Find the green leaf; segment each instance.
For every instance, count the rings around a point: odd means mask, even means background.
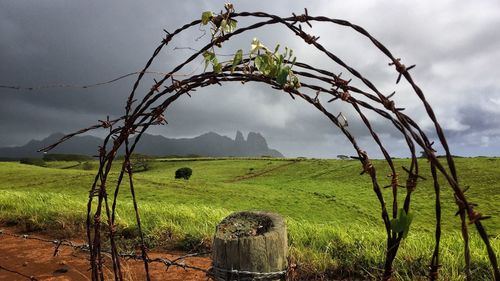
[[[203,55],[205,59],[205,60],[212,61],[214,58],[215,60],[215,55],[214,53],[209,51],[205,51],[203,54]]]
[[[242,60],[243,53],[242,49],[239,49],[236,53],[233,59],[232,64],[231,72],[233,72],[236,67]]]
[[[408,214],[403,210],[405,209],[400,209],[397,218],[391,220],[391,228],[394,233],[402,233],[402,237],[403,239],[407,237],[411,223],[413,219],[413,214]]]
[[[221,72],[222,68],[222,64],[215,62],[213,65],[213,71],[218,74],[219,73]]]
[[[292,71],[290,71],[291,80],[291,84],[294,89],[297,89],[301,87],[300,81],[299,81],[298,77],[294,75]]]
[[[277,74],[276,81],[280,86],[282,86],[286,84],[287,80],[290,70],[291,69],[287,66],[280,69]]]
[[[406,221],[406,225],[404,230],[403,231],[403,237],[401,238],[405,239],[408,235],[410,226],[413,219],[413,214],[411,213],[407,215]]]
[[[273,77],[276,77],[278,75],[279,69],[278,65],[277,65],[273,63],[271,63],[268,68],[267,75],[267,76],[275,78]]]
[[[202,13],[202,15],[201,20],[203,25],[209,24],[208,23],[211,19],[213,16],[213,12],[209,11],[206,11]]]
[[[208,68],[209,63],[214,63],[214,61],[217,62],[217,60],[215,54],[211,52],[207,51],[206,50],[203,54],[204,59],[205,63],[205,66],[204,71],[206,71],[207,66]]]
[[[231,33],[235,31],[237,27],[237,21],[232,19],[231,18],[226,26],[226,31],[227,33]]]
[[[260,72],[264,75],[270,77],[275,77],[276,73],[276,67],[274,63],[273,59],[270,53],[265,53],[267,54],[260,55],[256,57],[255,61],[255,65]]]
[[[265,62],[264,55],[260,55],[256,57],[254,61],[255,66],[257,69],[258,70],[262,72],[262,70],[263,70],[266,63]]]
[[[220,24],[220,28],[224,31],[226,30],[227,23],[228,22],[224,19],[223,18]]]
[[[236,24],[237,22],[235,20],[229,19],[227,22],[224,18],[221,22],[220,28],[226,33],[232,33],[236,28]]]

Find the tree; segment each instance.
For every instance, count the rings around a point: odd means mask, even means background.
[[[133,171],[136,172],[148,171],[150,168],[150,156],[141,154],[135,154],[135,153],[130,156],[130,163]]]
[[[424,151],[420,151],[420,155],[421,153],[420,158],[424,158],[427,159],[428,157],[426,152]]]
[[[182,167],[184,168],[179,168],[175,173],[175,179],[183,179],[188,180],[192,174],[192,169],[187,167]]]

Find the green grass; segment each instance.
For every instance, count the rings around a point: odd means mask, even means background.
[[[150,170],[134,174],[135,186],[143,225],[148,243],[152,246],[167,248],[185,248],[210,244],[217,223],[233,211],[258,210],[278,212],[286,218],[289,229],[290,256],[299,266],[299,271],[314,276],[378,276],[383,265],[385,246],[385,233],[380,215],[380,205],[375,196],[368,175],[360,176],[361,165],[355,161],[327,160],[229,159],[158,159],[152,162]],[[47,168],[0,161],[0,222],[20,224],[31,230],[43,230],[72,233],[84,227],[88,192],[96,171],[86,171],[76,162],[48,162]],[[422,174],[429,179],[420,182],[413,196],[411,210],[415,216],[407,239],[403,242],[395,262],[396,275],[400,281],[425,279],[434,243],[434,192],[429,170],[422,160]],[[496,252],[500,253],[500,158],[457,158],[456,162],[461,186],[471,186],[467,194],[471,201],[479,204],[478,211],[494,218],[484,221]],[[442,178],[443,232],[441,252],[443,280],[463,280],[463,246],[459,229],[460,221],[454,215],[457,209],[450,189]],[[120,191],[117,214],[120,232],[125,237],[134,237],[135,222],[129,186],[125,184]],[[478,236],[474,233],[471,238],[474,280],[491,280],[486,252]],[[381,185],[389,184],[389,171],[382,161],[375,161]],[[190,180],[174,180],[175,170],[181,167],[192,167],[193,174]],[[392,208],[391,189],[383,190],[388,209]],[[113,187],[119,168],[114,167],[108,186]],[[394,160],[397,167],[408,165],[408,160]],[[400,188],[399,205],[407,191]],[[400,168],[400,176],[405,174]]]

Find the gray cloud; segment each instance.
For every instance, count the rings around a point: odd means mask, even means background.
[[[407,64],[418,64],[412,73],[433,106],[446,131],[455,154],[498,154],[495,144],[500,139],[498,129],[500,97],[500,72],[492,63],[500,59],[500,41],[496,28],[500,23],[500,3],[492,0],[479,3],[443,1],[432,5],[381,0],[362,5],[353,1],[310,1],[234,2],[237,11],[263,11],[283,15],[300,12],[307,6],[310,14],[343,18],[362,25]],[[3,1],[0,5],[0,84],[30,86],[58,83],[73,84],[87,84],[106,80],[141,69],[164,34],[162,28],[171,31],[183,24],[199,17],[203,10],[220,11],[225,1],[198,2],[200,1],[150,2],[118,1],[87,3],[76,1],[55,2]],[[232,83],[198,90],[191,98],[183,97],[167,111],[168,126],[152,128],[151,132],[172,137],[194,136],[210,130],[233,137],[236,130],[263,132],[271,146],[290,156],[334,157],[338,154],[353,154],[352,148],[326,118],[310,105],[263,85]],[[125,101],[133,82],[133,77],[105,86],[86,89],[62,88],[27,91],[0,89],[2,100],[0,107],[0,146],[19,144],[59,131],[70,132],[92,124],[108,115],[117,116],[122,114]],[[433,130],[421,104],[406,83],[393,85],[397,76],[392,68],[387,66],[388,59],[375,49],[368,40],[343,27],[316,23],[310,33],[321,36],[320,42],[377,84],[382,93],[397,91],[395,100],[433,136]],[[221,49],[220,53],[230,53],[239,48],[248,49],[252,38],[258,37],[269,46],[281,45],[293,48],[298,58],[310,64],[349,76],[347,72],[282,28],[272,26],[234,38]],[[192,53],[188,50],[173,50],[174,46],[200,48],[209,40],[208,35],[195,42],[202,33],[197,27],[173,40],[151,69],[166,72]],[[377,156],[381,155],[354,111],[348,106],[335,103],[326,106],[335,114],[342,112],[349,118],[349,128],[367,150]],[[407,155],[400,135],[385,119],[372,118],[373,126],[396,155]],[[202,70],[199,60],[180,71],[185,74]],[[155,76],[148,76],[140,92],[147,90]],[[248,19],[241,19],[240,26],[247,24]],[[364,88],[358,81],[354,84]]]

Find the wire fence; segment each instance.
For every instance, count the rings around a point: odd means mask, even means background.
[[[495,281],[500,279],[500,274],[496,257],[481,221],[487,218],[475,210],[475,205],[468,200],[458,180],[455,164],[442,128],[424,94],[415,82],[409,72],[416,65],[406,66],[381,43],[363,28],[344,20],[308,15],[307,8],[303,14],[283,17],[261,12],[235,12],[231,4],[226,4],[225,10],[188,23],[172,32],[168,32],[138,75],[125,105],[125,112],[123,116],[114,120],[101,120],[95,125],[66,136],[56,143],[40,151],[48,151],[71,137],[94,129],[103,128],[110,130],[99,149],[99,168],[89,193],[86,221],[92,280],[104,280],[103,263],[103,252],[111,255],[115,280],[123,280],[121,262],[122,254],[118,252],[115,235],[116,209],[122,181],[128,181],[141,242],[141,254],[133,257],[143,261],[146,279],[150,280],[149,263],[164,261],[150,259],[144,241],[140,213],[136,196],[130,157],[144,133],[150,126],[167,124],[164,113],[180,96],[190,96],[199,88],[231,82],[246,83],[250,82],[266,84],[288,95],[293,99],[301,99],[326,116],[350,142],[361,165],[361,173],[370,176],[375,195],[380,203],[381,215],[386,234],[386,253],[382,280],[390,280],[393,276],[393,262],[409,226],[404,217],[409,216],[412,196],[422,178],[416,152],[417,148],[424,150],[432,173],[436,204],[435,244],[429,269],[429,280],[435,280],[439,277],[440,260],[441,214],[440,185],[437,177],[443,177],[455,196],[464,242],[466,280],[471,280],[471,260],[469,246],[469,224],[473,224],[485,244]],[[305,32],[302,28],[303,23],[311,27],[317,22],[349,28],[363,36],[388,59],[389,65],[395,68],[396,82],[406,81],[420,101],[434,127],[438,143],[445,150],[446,158],[442,163],[435,153],[434,144],[417,122],[404,113],[404,108],[398,107],[392,98],[396,93],[385,94],[357,70],[321,44],[321,38]],[[335,66],[347,71],[351,79],[343,79],[339,73],[316,67],[289,57],[281,58],[276,70],[266,69],[278,56],[255,42],[256,53],[247,56],[237,52],[232,63],[222,64],[215,60],[215,48],[243,33],[272,25],[280,26],[286,32],[301,39],[309,48],[317,50],[328,57]],[[201,24],[210,24],[212,35],[209,42],[200,49],[196,50],[181,63],[169,71],[153,84],[140,101],[135,97],[141,81],[153,62],[174,37]],[[359,144],[355,136],[349,129],[347,119],[340,113],[327,109],[328,103],[346,103],[353,108],[382,153],[391,172],[389,185],[383,184],[368,154]],[[405,175],[397,175],[391,156],[366,113],[374,113],[390,122],[399,132],[406,143],[411,159]],[[176,75],[189,64],[203,59],[206,64],[213,64],[213,71],[206,71],[177,79]],[[109,186],[110,171],[120,147],[125,149],[125,156],[115,186]],[[384,187],[392,189],[392,209],[388,211],[382,191]],[[234,28],[229,25],[241,18],[247,18],[250,22],[246,26]],[[110,249],[103,249],[102,238],[105,234],[109,238]],[[352,79],[361,83],[366,90],[353,86]],[[398,205],[399,196],[404,197],[403,206]],[[400,195],[401,188],[406,190],[406,194]]]
[[[35,86],[30,87],[17,85],[0,85],[0,88],[14,90],[20,90],[31,91],[47,89],[62,88],[76,88],[85,89],[112,84],[123,79],[134,76],[140,74],[140,70],[135,72],[131,72],[114,78],[110,80],[94,83],[82,85],[70,84],[61,83],[55,84]],[[158,75],[166,75],[166,73],[154,71],[147,71],[143,73],[149,74]]]
[[[71,248],[77,251],[89,252],[90,248],[88,243],[77,243],[64,239],[51,239],[25,234],[17,234],[0,230],[0,236],[7,236],[25,240],[33,240],[48,244],[52,244],[54,247],[53,257],[59,254],[61,246]],[[163,264],[166,268],[167,272],[172,267],[178,267],[187,270],[193,270],[205,273],[207,276],[211,276],[211,269],[204,268],[187,263],[184,260],[188,258],[211,255],[211,252],[200,252],[198,253],[192,253],[184,255],[171,259],[164,257],[153,258],[153,259],[148,258],[146,262],[150,264],[155,263]],[[142,256],[135,254],[133,251],[128,253],[124,252],[118,252],[118,258],[125,260],[143,260]],[[4,270],[30,280],[37,281],[37,277],[28,275],[5,267],[0,264],[0,270]],[[102,249],[100,253],[111,255],[111,249]]]
[[[0,270],[3,270],[12,273],[16,275],[24,278],[28,280],[34,281],[38,281],[38,279],[37,278],[33,276],[27,275],[18,271],[7,268],[1,265],[0,266]]]

